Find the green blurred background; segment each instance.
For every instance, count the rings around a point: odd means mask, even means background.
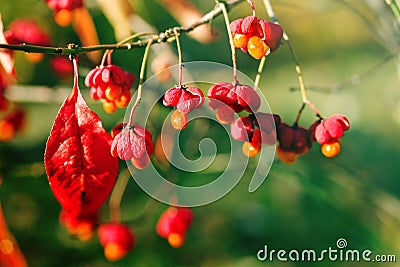
[[[122,203],[122,219],[131,222],[137,239],[137,245],[127,257],[118,262],[112,263],[106,261],[96,238],[88,242],[82,242],[70,237],[58,223],[59,207],[49,188],[43,165],[43,154],[48,134],[61,102],[56,98],[46,101],[31,102],[22,100],[22,105],[27,111],[27,124],[24,131],[10,143],[0,144],[0,169],[4,180],[0,189],[0,198],[9,227],[16,238],[30,266],[83,266],[87,267],[130,266],[360,266],[399,266],[400,256],[400,100],[399,61],[400,27],[383,1],[363,1],[305,0],[297,1],[273,0],[273,5],[277,16],[291,39],[302,67],[309,97],[325,116],[341,112],[350,118],[351,128],[342,141],[342,153],[335,159],[324,159],[317,144],[293,166],[276,161],[262,187],[254,193],[246,192],[251,177],[245,176],[234,190],[217,202],[194,209],[195,219],[183,248],[173,249],[154,232],[157,219],[166,206],[151,199],[130,179]],[[293,123],[301,103],[296,74],[288,47],[284,44],[278,51],[268,56],[260,87],[267,98],[273,112],[280,114],[284,122]],[[335,246],[338,238],[346,238],[349,249],[370,250],[375,254],[392,254],[397,256],[397,263],[331,262],[310,263],[282,262],[259,262],[255,254],[266,245],[271,249],[314,249],[318,251]],[[80,43],[71,27],[60,28],[54,24],[52,14],[43,0],[2,0],[0,9],[5,27],[15,18],[26,17],[35,19],[50,32],[54,43],[62,46],[70,42]],[[185,61],[206,60],[231,64],[230,53],[221,17],[212,21],[219,40],[209,44],[201,44],[187,37],[181,37]],[[21,53],[16,53],[16,68],[22,88],[31,94],[39,88],[28,85],[53,88],[71,88],[71,80],[60,82],[54,74],[49,75],[47,58],[37,65],[30,64]],[[138,14],[160,30],[176,25],[172,16],[154,1],[132,1]],[[100,40],[103,44],[115,42],[113,28],[94,1],[86,2],[98,28]],[[138,75],[142,52],[114,52],[113,62]],[[88,100],[88,105],[99,114],[107,130],[123,120],[124,110],[111,115],[106,114],[99,103]],[[251,77],[255,76],[258,63],[246,54],[238,52],[239,69]],[[250,8],[244,3],[230,11],[231,20],[250,14]],[[214,1],[192,0],[204,13],[214,7]],[[314,120],[314,114],[307,108],[299,124],[308,127]],[[255,2],[258,17],[267,17],[261,0]],[[83,74],[94,66],[86,59],[81,59],[81,70]],[[101,209],[103,221],[108,218],[107,204]],[[82,90],[87,100],[88,92],[81,76]],[[179,179],[191,179],[189,174]],[[189,143],[194,150],[198,144]]]

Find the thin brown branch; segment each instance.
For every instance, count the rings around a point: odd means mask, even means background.
[[[180,33],[188,33],[198,27],[211,21],[216,17],[222,14],[222,9],[220,5],[216,5],[211,11],[206,14],[199,20],[190,25],[170,28],[159,34],[144,40],[139,40],[123,44],[105,44],[93,46],[80,47],[74,44],[70,44],[66,47],[54,47],[25,44],[18,45],[0,44],[0,48],[29,53],[40,53],[62,55],[76,55],[95,51],[106,50],[128,50],[140,47],[145,47],[150,42],[153,44],[169,42],[175,39],[175,32]],[[224,3],[227,8],[231,8],[246,0],[231,0]]]
[[[295,68],[298,78],[302,99],[302,103],[308,105],[314,112],[318,118],[322,118],[321,114],[320,113],[313,103],[308,98],[306,89],[302,72],[299,61],[296,54],[293,46],[288,35],[284,29],[283,34],[283,38],[286,43],[288,47],[293,60],[295,64]],[[280,25],[279,21],[275,15],[274,11],[270,2],[270,0],[263,0],[268,15],[274,23],[278,24]],[[302,112],[303,108],[304,110],[304,104],[300,109],[298,118],[295,120],[297,121]]]

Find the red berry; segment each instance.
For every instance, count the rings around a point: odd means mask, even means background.
[[[310,137],[311,142],[315,142],[316,141],[315,134],[315,130],[317,126],[321,123],[321,120],[318,120],[314,122],[308,129],[309,139]]]
[[[120,86],[116,85],[117,86],[109,86],[105,91],[105,95],[107,99],[107,100],[112,101],[116,100],[121,96],[122,92],[122,88]]]
[[[78,237],[82,241],[86,241],[92,238],[94,230],[95,225],[98,220],[98,213],[83,214],[79,213],[79,214],[72,213],[69,211],[63,209],[60,213],[59,218],[60,224],[64,225],[66,229],[69,234]]]
[[[247,116],[244,116],[234,121],[231,125],[231,135],[233,139],[245,141],[242,147],[242,150],[245,155],[249,157],[253,157],[259,153],[262,147],[262,144],[273,145],[276,143],[275,118],[279,119],[279,115],[267,114],[269,113],[256,112],[258,113],[251,114]]]
[[[17,108],[18,109],[14,110],[8,114],[0,120],[0,141],[5,142],[7,142],[11,140],[15,135],[17,133],[22,129],[25,123],[25,114],[24,110]]]
[[[15,129],[13,124],[8,121],[4,120],[0,120],[0,141],[3,142],[7,142],[11,140],[14,137],[15,133]]]
[[[213,84],[208,90],[209,104],[210,108],[214,110],[225,104],[231,107],[234,106],[237,101],[236,89],[234,84],[230,83],[222,82],[221,82]],[[239,110],[238,112],[242,111],[243,110]]]
[[[323,144],[335,141],[342,137],[344,135],[344,131],[348,130],[350,126],[350,123],[348,119],[344,116],[339,114],[336,114],[324,120],[319,124],[315,127],[315,137],[316,141],[322,144]]]
[[[309,149],[312,145],[312,141],[310,137],[309,131],[302,127],[296,124],[292,127],[284,123],[279,123],[277,128],[277,132],[278,136],[277,137],[279,141],[279,146],[277,150],[277,155],[279,159],[284,162],[289,163],[294,163],[299,155],[305,154]]]
[[[246,16],[242,21],[240,26],[242,34],[243,33],[253,35],[257,30],[258,25],[258,21],[257,17],[253,16]]]
[[[283,36],[283,28],[278,24],[270,22],[263,20],[259,20],[259,24],[262,32],[259,36],[266,44],[270,48],[271,52],[275,51],[280,45],[282,36]]]
[[[90,70],[87,75],[86,74],[85,80],[84,82],[87,87],[93,87],[94,85],[94,79],[93,81],[94,76],[99,70],[99,68],[95,68],[91,70]]]
[[[101,244],[104,248],[104,254],[107,260],[111,261],[115,261],[125,257],[134,246],[135,244],[135,238],[132,232],[126,225],[119,223],[108,223],[101,225],[98,229],[98,234],[99,240]]]
[[[278,158],[283,162],[288,164],[292,164],[296,162],[298,155],[296,152],[285,150],[278,146],[276,152]]]
[[[118,108],[122,108],[126,107],[129,103],[131,98],[130,92],[129,91],[125,93],[122,93],[114,102],[114,103]]]
[[[323,155],[329,158],[337,156],[340,152],[340,142],[338,141],[333,141],[335,142],[326,143],[321,146],[321,151]]]
[[[237,104],[241,106],[245,110],[253,113],[257,111],[261,104],[260,98],[256,91],[251,87],[246,85],[240,85],[240,84],[236,86],[237,102]]]
[[[181,88],[177,87],[173,87],[166,91],[163,98],[163,104],[166,106],[177,106],[180,100],[182,93]]]
[[[195,87],[187,87],[181,86],[179,87],[174,87],[169,89],[165,94],[163,100],[163,104],[166,106],[172,106],[176,107],[181,112],[186,114],[190,112],[191,110],[196,109],[201,107],[204,102],[204,96],[202,92],[199,88]]]
[[[113,138],[123,130],[123,128],[127,125],[123,123],[120,123],[118,124],[111,130],[111,134],[112,138]]]
[[[83,6],[83,0],[46,0],[47,3],[50,8],[56,11],[59,11],[63,9],[70,10],[72,10]]]
[[[204,95],[202,91],[197,87],[188,87],[187,86],[186,91],[191,93],[192,95],[192,101],[193,101],[195,105],[195,109],[197,109],[201,107],[204,103]]]
[[[228,106],[221,106],[217,109],[216,116],[217,120],[221,123],[224,124],[228,124],[232,122],[234,118],[234,111]]]
[[[134,80],[133,74],[124,71],[119,67],[115,65],[108,65],[93,69],[88,73],[85,79],[85,85],[90,88],[90,94],[92,99],[96,100],[101,99],[105,100],[103,107],[107,113],[111,113],[115,112],[117,107],[120,108],[124,108],[129,104],[131,97],[130,89]]]
[[[124,127],[121,132],[117,133],[114,138],[112,144],[111,149],[111,153],[114,157],[118,157],[123,160],[131,160],[136,167],[140,169],[146,168],[150,161],[149,157],[153,153],[154,147],[151,134],[144,128],[137,124],[132,124],[134,125]],[[132,161],[132,157],[134,160]]]
[[[242,30],[241,29],[241,25],[243,21],[243,18],[239,19],[232,21],[230,25],[230,29],[233,35],[234,34],[238,34],[236,33],[243,34]]]
[[[71,24],[73,17],[73,12],[69,10],[65,9],[58,10],[60,11],[55,12],[54,19],[57,24],[62,27],[65,27]]]
[[[191,224],[193,219],[193,214],[190,209],[186,208],[177,207],[171,207],[166,210],[163,213],[160,217],[157,223],[156,228],[157,233],[162,237],[167,239],[170,245],[175,248],[181,247],[184,243],[187,230]]]
[[[233,111],[238,112],[245,110],[249,112],[256,112],[261,104],[260,98],[255,90],[249,86],[240,84],[224,83],[214,83],[208,91],[209,103],[210,108],[214,110],[218,109],[222,106],[229,106]]]
[[[254,36],[250,38],[248,42],[247,49],[249,53],[252,57],[256,59],[260,59],[265,56],[269,48],[259,37],[255,36]]]
[[[248,45],[249,37],[245,34],[241,34],[237,33],[233,35],[233,43],[235,48],[247,48],[247,43]]]
[[[42,29],[39,26],[35,21],[27,19],[17,19],[12,22],[9,26],[8,31],[6,36],[8,44],[13,44],[18,45],[24,43],[36,45],[40,45],[47,46],[51,43],[49,35]]]
[[[233,35],[234,41],[234,46],[237,48],[241,48],[244,52],[248,52],[254,57],[258,59],[263,57],[265,54],[263,50],[268,51],[269,47],[272,53],[274,51],[279,47],[283,33],[282,27],[278,24],[266,21],[262,19],[258,19],[254,16],[249,16],[243,19],[239,19],[234,21],[230,24],[230,28]],[[251,52],[249,47],[250,42],[249,38],[252,38],[257,36],[258,40],[254,39],[251,45]],[[258,46],[254,44],[259,43]],[[264,45],[268,46],[266,49]],[[243,37],[246,36],[247,40]]]
[[[312,143],[309,137],[308,131],[304,128],[296,125],[292,127],[284,123],[280,123],[277,129],[278,133],[278,137],[279,143],[281,148],[288,151],[292,151],[298,154],[302,154],[311,147]]]
[[[186,126],[188,122],[188,118],[186,114],[181,112],[177,109],[171,114],[171,124],[174,129],[179,130],[183,130]]]
[[[230,129],[232,138],[236,140],[248,141],[252,139],[254,130],[254,123],[253,119],[248,116],[244,116],[235,120],[231,125]]]
[[[246,141],[246,143],[245,141],[242,147],[243,154],[249,157],[253,157],[257,155],[259,152],[261,148],[261,146],[255,146],[251,143]]]
[[[144,155],[140,158],[138,158],[132,157],[131,160],[132,165],[136,168],[140,170],[142,170],[146,168],[150,163],[150,159],[148,155]]]
[[[184,243],[185,239],[185,236],[181,234],[174,233],[170,233],[172,234],[168,235],[168,242],[172,247],[177,248],[181,247]]]
[[[103,108],[106,112],[110,114],[115,112],[116,111],[116,107],[114,103],[115,102],[107,101],[107,100],[103,102]]]

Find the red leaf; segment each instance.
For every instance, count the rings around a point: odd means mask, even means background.
[[[44,160],[47,175],[53,193],[64,209],[68,212],[77,216],[83,213],[92,213],[98,209],[108,197],[114,185],[118,171],[118,159],[113,157],[110,153],[112,138],[104,129],[100,120],[96,113],[90,110],[80,93],[77,83],[77,64],[74,60],[75,81],[72,94],[66,99],[58,113],[51,131],[50,136],[47,142]]]
[[[1,204],[0,206],[0,266],[5,267],[26,267],[28,266],[24,256],[20,250],[17,243],[12,235],[9,231],[2,211]]]

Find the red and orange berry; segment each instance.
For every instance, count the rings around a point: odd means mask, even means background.
[[[239,48],[243,51],[250,54],[254,59],[260,59],[266,55],[268,51],[272,52],[276,50],[279,46],[283,35],[283,30],[281,26],[277,24],[258,18],[254,16],[248,16],[234,21],[230,24],[230,28],[233,36],[233,44],[235,48]]]
[[[171,120],[170,118],[171,125],[174,129],[178,130],[182,130],[187,126],[188,120],[188,116],[184,113],[180,112],[177,108],[171,115]]]
[[[108,113],[113,113],[119,108],[125,108],[129,103],[131,99],[131,94],[130,89],[134,80],[133,74],[123,71],[119,66],[113,65],[109,65],[105,66],[97,67],[90,71],[87,75],[85,79],[85,85],[90,88],[90,95],[93,100],[102,100],[104,110]]]
[[[260,59],[265,56],[269,49],[269,48],[259,37],[255,36],[254,36],[249,39],[247,47],[248,52],[252,57],[256,59]]]
[[[126,225],[121,223],[108,223],[101,225],[98,229],[98,236],[100,243],[104,248],[104,255],[107,260],[111,261],[115,261],[119,260],[123,258],[131,251],[135,244],[135,237],[133,233],[130,228]]]
[[[321,146],[321,151],[324,156],[330,158],[337,156],[340,152],[340,150],[341,146],[339,141],[333,141],[335,142],[326,143]]]

